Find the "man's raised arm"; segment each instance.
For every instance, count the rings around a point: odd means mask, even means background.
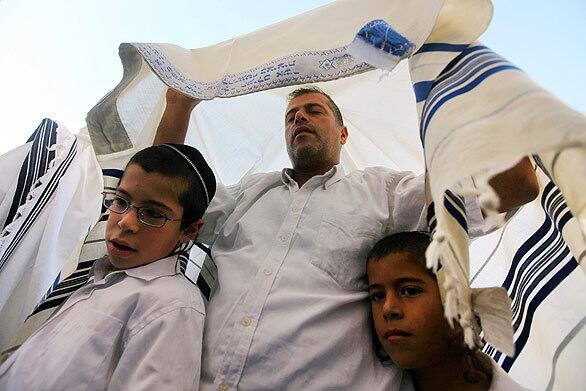
[[[534,200],[539,195],[539,186],[535,170],[529,158],[525,157],[521,161],[511,168],[503,172],[496,175],[488,181],[500,198],[500,203],[497,209],[500,213],[513,211],[521,206]]]
[[[170,143],[183,144],[185,140],[190,118],[192,111],[201,100],[195,99],[182,94],[170,88],[166,92],[166,106],[156,133],[153,143],[153,145],[157,145],[165,143]]]

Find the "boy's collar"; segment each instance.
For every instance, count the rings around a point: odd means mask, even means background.
[[[132,268],[119,270],[114,268],[110,263],[107,255],[95,262],[89,275],[94,277],[94,282],[99,281],[111,274],[116,274],[123,273],[131,277],[138,278],[145,281],[149,281],[162,276],[171,276],[180,273],[178,258],[178,255],[172,255],[162,259],[152,262],[148,264]]]

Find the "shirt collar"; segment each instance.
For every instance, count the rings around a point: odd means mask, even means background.
[[[313,182],[315,187],[322,185],[326,189],[343,178],[345,174],[344,170],[341,164],[337,164],[332,167],[329,171],[322,175],[317,175],[311,178],[307,183]],[[297,187],[297,182],[293,179],[294,175],[294,170],[291,168],[283,168],[281,176],[282,182],[289,187],[293,186]]]
[[[90,277],[94,276],[94,281],[99,281],[111,274],[119,274],[123,273],[129,276],[141,279],[146,281],[150,281],[161,276],[169,276],[177,274],[180,272],[177,255],[172,255],[154,262],[133,268],[120,270],[114,268],[110,263],[107,254],[106,256],[95,261],[90,272]]]

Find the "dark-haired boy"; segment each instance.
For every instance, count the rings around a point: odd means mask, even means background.
[[[165,144],[140,151],[132,157],[126,168],[116,191],[104,193],[103,206],[110,210],[105,235],[108,254],[94,263],[89,282],[73,293],[55,313],[17,350],[0,367],[0,390],[7,390],[136,390],[197,390],[199,386],[203,326],[205,314],[203,299],[195,286],[184,277],[179,268],[177,248],[195,238],[203,224],[201,218],[215,192],[215,177],[199,152],[194,148],[184,145]]]

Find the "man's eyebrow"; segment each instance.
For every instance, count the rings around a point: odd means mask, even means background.
[[[308,103],[304,106],[318,106],[323,108],[327,107],[318,102],[311,102],[309,103]]]
[[[315,102],[311,102],[303,105],[302,107],[306,108],[310,108],[313,106],[317,106],[325,110],[326,108],[327,107],[321,104],[322,103]],[[298,107],[294,107],[287,111],[287,112],[285,117],[287,118],[292,112],[296,112],[300,109]]]

